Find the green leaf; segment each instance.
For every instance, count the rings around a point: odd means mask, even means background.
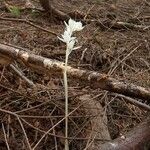
[[[12,7],[9,7],[9,11],[12,12],[10,13],[16,17],[19,17],[21,13],[19,7],[14,6],[10,6]]]

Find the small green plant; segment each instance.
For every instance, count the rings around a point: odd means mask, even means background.
[[[20,10],[20,8],[15,6],[12,6],[8,7],[9,10],[12,15],[16,17],[19,17],[21,13]]]
[[[64,79],[65,95],[65,123],[65,150],[69,150],[68,136],[68,89],[67,74],[67,70],[68,58],[70,54],[72,51],[77,49],[81,47],[80,46],[78,47],[74,47],[76,42],[77,42],[77,38],[76,37],[72,37],[73,33],[73,32],[77,31],[81,31],[84,27],[83,27],[81,22],[77,22],[71,19],[69,19],[68,24],[65,22],[66,28],[64,32],[64,34],[62,34],[62,38],[58,37],[59,39],[65,43],[66,43],[66,53],[65,64],[64,75]]]

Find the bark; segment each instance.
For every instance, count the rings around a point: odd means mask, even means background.
[[[68,66],[67,69],[68,76],[74,79],[77,79],[82,80],[81,84],[85,84],[88,85],[92,88],[100,88],[104,90],[121,94],[128,96],[142,99],[146,100],[150,100],[150,89],[148,89],[132,84],[124,82],[121,82],[104,74],[99,73],[94,71],[90,71],[77,69],[70,66]],[[4,58],[1,60],[8,60],[7,64],[10,63],[15,60],[29,67],[39,71],[41,73],[44,71],[57,75],[62,75],[65,67],[63,62],[58,61],[42,57],[42,56],[32,54],[28,52],[8,46],[4,45],[5,44],[0,44],[0,58]],[[0,63],[4,63],[2,62],[0,61]]]
[[[150,116],[147,120],[140,124],[129,132],[123,137],[120,137],[111,142],[108,142],[102,145],[99,145],[99,147],[95,147],[95,150],[148,150],[150,147]]]
[[[51,9],[50,0],[39,0],[41,5],[45,10],[46,11],[51,11]]]
[[[61,20],[69,20],[70,17],[68,17],[70,16],[64,13],[65,12],[60,11],[52,6],[52,2],[49,0],[39,0],[41,5],[44,9],[44,10],[52,15],[53,15],[57,18]]]

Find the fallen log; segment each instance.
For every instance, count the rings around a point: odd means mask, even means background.
[[[77,69],[70,66],[68,66],[67,69],[68,76],[75,79],[80,79],[84,84],[88,85],[92,88],[100,88],[103,90],[105,90],[116,93],[121,94],[128,96],[145,100],[150,100],[150,89],[147,89],[130,83],[122,82],[119,81],[106,75],[107,74],[102,74],[94,71],[90,71]],[[65,69],[64,63],[59,61],[46,58],[38,55],[32,54],[29,52],[18,49],[7,45],[1,44],[0,45],[0,63],[4,64],[9,64],[16,60],[21,63],[28,67],[33,68],[41,72],[46,71],[49,73],[57,75],[63,75],[64,67]]]
[[[142,123],[141,123],[136,127],[134,128],[125,135],[116,139],[115,140],[111,142],[107,142],[104,144],[102,144],[94,148],[96,149],[93,150],[145,150],[143,149],[148,150],[150,147],[150,116],[147,120]]]

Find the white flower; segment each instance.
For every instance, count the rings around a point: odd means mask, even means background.
[[[60,35],[62,36],[62,38],[58,37],[59,39],[59,40],[63,41],[63,42],[68,44],[69,42],[76,39],[76,37],[71,37],[70,33],[68,31],[64,31],[64,34]]]
[[[84,27],[83,27],[81,22],[77,22],[71,19],[69,19],[68,24],[65,22],[66,27],[66,31],[65,29],[64,34],[60,35],[62,36],[61,38],[59,37],[58,36],[59,40],[60,40],[65,43],[66,43],[67,47],[67,49],[66,54],[68,58],[69,54],[73,51],[71,50],[75,50],[79,48],[80,48],[80,46],[78,47],[74,47],[74,46],[77,41],[76,37],[72,37],[73,32],[82,30]]]
[[[77,22],[71,19],[69,19],[68,24],[65,22],[66,28],[67,31],[72,35],[73,32],[76,31],[80,31],[85,27],[83,27],[81,22]]]

